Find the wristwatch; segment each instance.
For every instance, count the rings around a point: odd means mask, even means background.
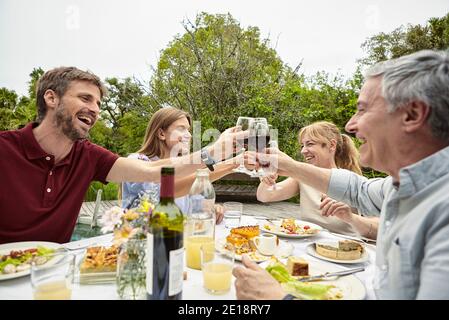
[[[213,165],[217,164],[216,163],[215,159],[213,159],[209,153],[206,148],[202,148],[204,149],[201,149],[201,158],[202,160],[206,165],[210,171],[214,171],[214,169]]]

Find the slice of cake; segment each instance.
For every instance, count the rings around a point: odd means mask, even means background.
[[[341,240],[343,241],[339,241],[339,249],[338,253],[337,258],[341,260],[353,260],[360,259],[364,251],[362,244],[356,241],[350,240]]]
[[[338,247],[327,244],[322,244],[316,243],[315,246],[316,252],[320,255],[329,258],[339,260],[353,260],[360,259],[364,251],[363,245],[357,241],[349,240],[342,240],[338,242]]]
[[[298,257],[290,256],[287,261],[287,269],[289,273],[293,276],[308,276],[309,274],[309,266],[308,262],[304,259]]]
[[[359,242],[351,240],[342,240],[340,241],[339,242],[339,249],[343,251],[357,251],[363,252],[363,246]]]
[[[337,259],[338,248],[337,247],[325,244],[321,244],[317,243],[315,245],[315,249],[318,254],[325,257],[333,259]]]
[[[228,251],[232,247],[228,245],[232,245],[233,249],[234,249],[236,254],[240,255],[246,253],[252,252],[253,250],[247,238],[239,234],[234,233],[230,233],[226,238],[226,243],[225,247]]]

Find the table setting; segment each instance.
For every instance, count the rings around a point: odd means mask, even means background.
[[[321,230],[308,237],[293,238],[279,236],[281,242],[291,244],[291,256],[299,257],[308,261],[311,271],[311,276],[323,275],[327,272],[336,272],[348,270],[357,267],[363,267],[364,270],[348,276],[339,277],[336,281],[342,288],[346,295],[343,299],[375,299],[371,284],[374,271],[375,247],[371,245],[366,245],[364,259],[353,263],[329,259],[320,256],[310,250],[312,244],[332,241],[336,242],[347,238]],[[115,281],[84,283],[80,279],[79,267],[88,247],[97,246],[111,246],[114,236],[110,233],[100,236],[81,240],[60,245],[44,244],[58,250],[62,248],[68,253],[75,256],[75,270],[73,282],[71,300],[113,300],[120,299]],[[203,271],[184,266],[183,300],[236,300],[235,288],[232,282],[228,291],[213,294],[204,288]],[[21,272],[14,276],[9,275],[6,279],[0,277],[0,299],[33,299],[33,292],[29,272]],[[260,226],[261,234],[265,234],[263,226],[266,221],[250,216],[242,215],[239,226]],[[215,241],[218,242],[228,236],[231,229],[225,227],[225,221],[215,226]],[[0,245],[0,252],[2,255],[6,251],[38,245],[38,243],[18,244],[17,248],[10,244]],[[268,263],[267,258],[258,265],[265,268]],[[242,263],[233,257],[234,265]],[[279,255],[278,259],[285,260],[286,256]],[[139,297],[144,299],[144,294]],[[232,276],[231,282],[235,281]],[[185,264],[188,259],[184,259]]]

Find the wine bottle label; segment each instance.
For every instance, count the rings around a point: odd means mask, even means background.
[[[177,294],[182,291],[183,277],[183,268],[184,264],[183,260],[184,256],[184,247],[176,250],[171,250],[169,254],[170,263],[169,270],[169,295],[172,296]]]
[[[148,294],[151,295],[153,294],[152,289],[153,291],[153,255],[154,247],[153,234],[149,233],[147,233],[147,249],[146,270],[147,270],[146,277],[146,289]]]

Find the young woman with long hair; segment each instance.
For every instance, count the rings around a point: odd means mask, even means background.
[[[141,148],[135,153],[130,154],[128,157],[138,159],[145,161],[154,161],[168,158],[175,157],[189,153],[191,137],[190,130],[192,123],[191,116],[185,111],[172,107],[164,107],[156,112],[151,118],[147,127]],[[142,183],[126,182],[122,184],[122,207],[127,207],[137,197],[145,192],[156,193],[159,197],[160,187],[160,183]],[[195,179],[195,174],[176,180],[175,201],[183,212],[187,212],[189,204],[188,192]],[[210,180],[214,181],[230,173],[238,164],[224,162],[216,165],[214,171],[210,173]],[[223,210],[221,206],[216,206],[216,211],[217,223],[221,222],[223,215]]]
[[[370,238],[375,238],[377,233],[378,218],[368,218],[361,216],[347,205],[331,199],[305,184],[290,177],[283,181],[276,184],[277,175],[271,175],[261,179],[257,192],[257,197],[259,201],[265,202],[282,201],[299,194],[300,198],[299,218],[319,225],[333,232],[350,235],[359,235]],[[362,175],[359,160],[359,153],[351,138],[347,134],[342,134],[335,124],[325,121],[320,121],[302,128],[299,132],[298,139],[301,147],[301,154],[306,162],[322,168],[341,168],[350,170]]]

